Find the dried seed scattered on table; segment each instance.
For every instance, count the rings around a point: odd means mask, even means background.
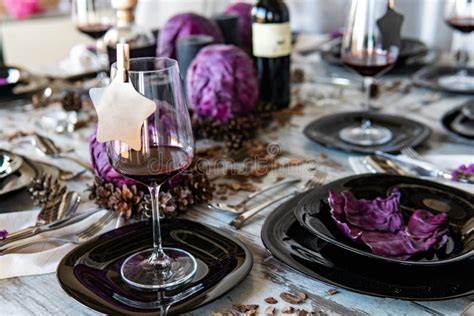
[[[281,298],[285,301],[291,304],[299,304],[304,300],[300,297],[286,292],[282,292],[280,295]]]
[[[286,306],[288,307],[284,307],[282,310],[282,313],[287,314],[293,314],[295,310],[294,309],[294,308],[290,306]]]
[[[268,306],[265,310],[265,314],[269,315],[273,315],[274,314],[276,309],[274,308],[276,307]]]
[[[309,312],[303,309],[301,310],[297,310],[296,313],[297,316],[308,316],[309,314]]]
[[[339,293],[339,291],[335,289],[330,289],[326,292],[330,295],[334,295],[338,293]]]
[[[265,302],[269,304],[276,304],[278,303],[278,299],[277,301],[274,297],[268,297],[264,299]]]
[[[305,292],[299,291],[301,292],[297,292],[297,296],[301,298],[302,300],[306,300],[307,298],[307,294]]]
[[[246,306],[242,304],[234,304],[233,303],[232,308],[235,310],[241,313],[245,313],[247,310]]]

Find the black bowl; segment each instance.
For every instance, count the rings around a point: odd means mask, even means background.
[[[360,256],[368,257],[386,262],[416,266],[432,266],[449,264],[474,256],[474,195],[464,191],[433,182],[411,177],[380,174],[369,174],[344,178],[315,189],[303,198],[295,209],[294,213],[300,224],[317,237]],[[423,209],[433,212],[448,212],[449,238],[447,243],[438,250],[416,254],[409,259],[405,260],[384,257],[373,254],[367,246],[356,244],[341,233],[331,216],[328,201],[328,193],[330,189],[339,192],[346,190],[354,194],[358,198],[372,199],[390,194],[395,187],[401,191],[400,209],[406,219],[417,209]]]

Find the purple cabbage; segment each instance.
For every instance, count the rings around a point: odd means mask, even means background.
[[[187,86],[191,107],[196,114],[203,118],[209,118],[225,122],[237,116],[249,113],[255,108],[258,100],[258,84],[256,72],[251,57],[243,50],[233,45],[210,45],[201,50],[191,64],[187,73]]]
[[[446,213],[433,214],[425,210],[417,210],[412,214],[406,227],[403,222],[402,214],[399,206],[400,202],[400,194],[399,190],[394,190],[390,196],[385,199],[377,198],[373,201],[362,199],[358,200],[349,192],[345,191],[340,194],[331,190],[328,198],[331,209],[331,215],[341,232],[353,241],[367,245],[374,254],[386,257],[401,259],[407,259],[415,254],[442,247],[448,241],[448,217]]]
[[[8,235],[9,234],[7,230],[3,229],[4,230],[0,230],[0,240],[6,239]]]
[[[164,26],[159,33],[157,44],[157,56],[161,57],[176,58],[176,44],[179,39],[187,37],[191,35],[208,35],[212,37],[215,43],[223,43],[224,39],[221,31],[217,24],[210,19],[194,13],[183,13],[174,16],[166,22]]]
[[[239,24],[238,22],[239,28],[240,38],[241,44],[243,48],[250,52],[252,51],[252,18],[251,13],[253,5],[248,3],[238,2],[227,7],[225,11],[226,13],[235,14],[239,17]]]

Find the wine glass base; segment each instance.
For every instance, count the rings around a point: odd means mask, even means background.
[[[170,257],[171,264],[169,269],[165,274],[159,265],[150,263],[149,259],[152,255],[154,249],[148,249],[134,254],[126,259],[122,265],[121,270],[121,276],[127,283],[137,288],[153,290],[154,289],[171,289],[179,286],[191,281],[197,270],[197,263],[195,258],[189,253],[183,250],[172,248],[163,248],[164,252]]]
[[[357,145],[366,146],[382,145],[388,142],[392,139],[392,133],[389,128],[375,125],[365,128],[358,126],[353,126],[347,127],[343,129],[339,132],[339,137],[345,142]]]
[[[439,78],[438,80],[438,84],[443,87],[451,89],[462,90],[470,90],[474,89],[474,76],[465,75],[461,74],[445,76]]]

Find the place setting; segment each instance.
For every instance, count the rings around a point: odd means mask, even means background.
[[[173,315],[191,314],[220,316],[265,315],[397,314],[418,315],[424,313],[470,315],[474,310],[474,201],[473,100],[466,99],[470,63],[467,49],[456,67],[442,65],[449,48],[436,44],[422,32],[410,30],[417,5],[390,0],[349,0],[346,7],[339,4],[308,6],[281,0],[258,0],[253,3],[232,1],[186,9],[179,1],[168,5],[136,0],[72,0],[55,8],[66,15],[65,33],[73,37],[64,59],[46,65],[31,61],[0,69],[0,126],[0,285],[6,294],[0,298],[2,308],[10,314],[49,314],[59,310],[66,314]],[[470,0],[449,0],[436,10],[443,11],[444,21],[460,32],[468,34],[474,6]],[[423,101],[434,87],[419,87],[418,75],[445,67],[451,71],[431,77],[448,93],[448,86],[464,87],[449,94],[437,93],[436,100]],[[334,24],[318,24],[316,33],[304,25],[306,11],[334,17]],[[46,6],[38,0],[38,20],[49,19]],[[323,63],[342,66],[359,77],[330,68]],[[17,88],[37,82],[37,88],[16,93]],[[338,18],[337,11],[347,7],[348,14]],[[55,25],[58,41],[66,36]],[[43,292],[56,298],[47,302]]]

